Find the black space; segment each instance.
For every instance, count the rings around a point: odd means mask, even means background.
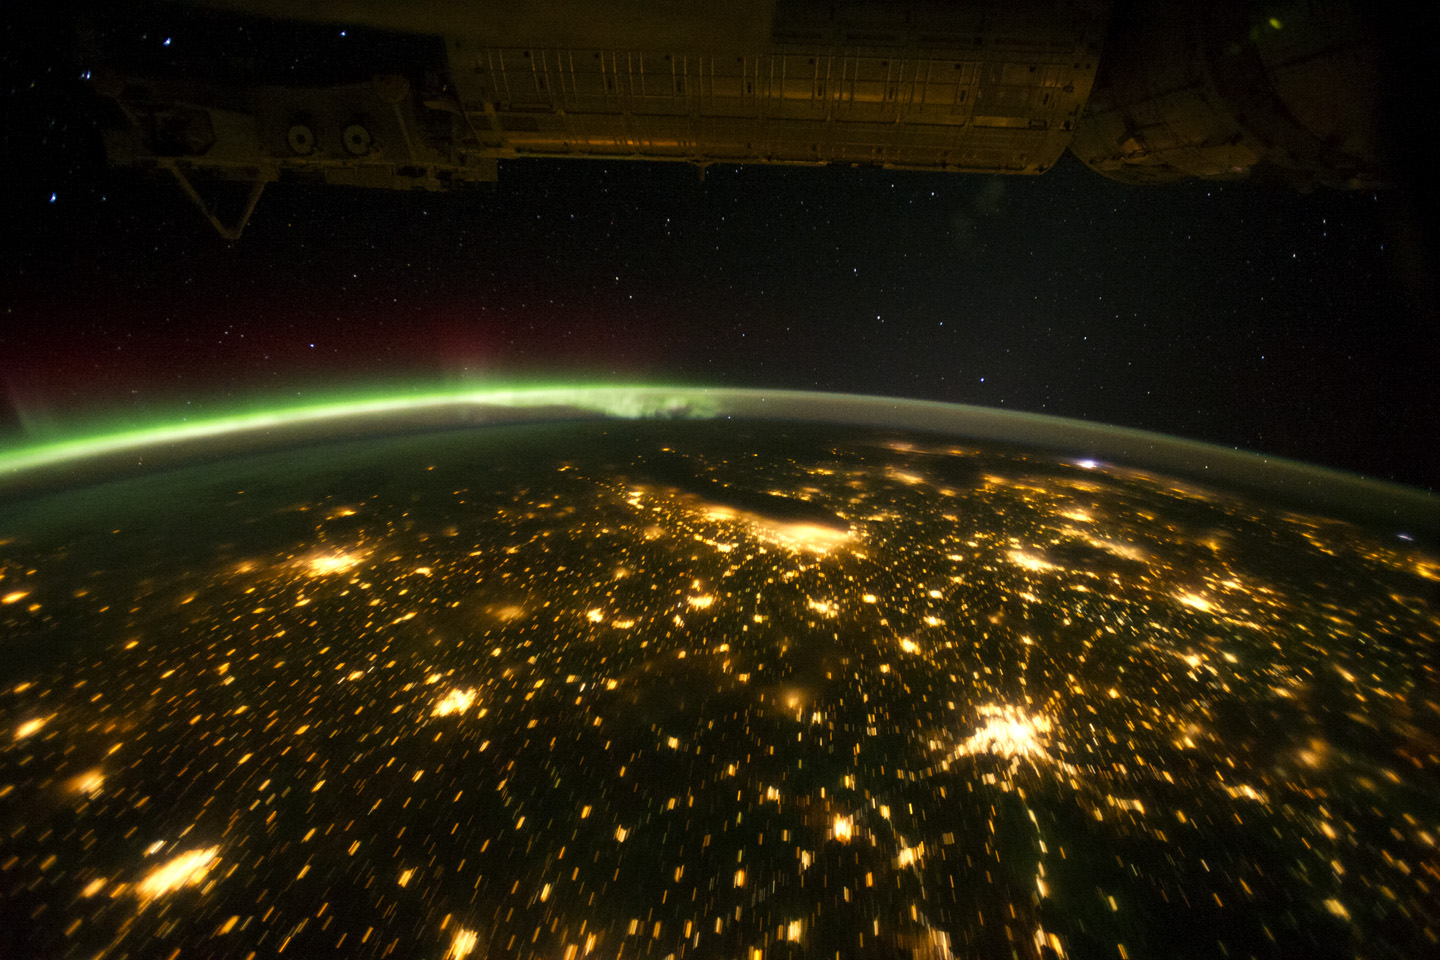
[[[319,392],[517,380],[695,383],[875,393],[989,405],[1144,428],[1333,466],[1432,489],[1440,482],[1440,379],[1435,372],[1434,248],[1424,236],[1420,183],[1374,194],[1207,182],[1144,189],[1107,181],[1069,158],[1041,178],[998,178],[841,168],[712,167],[703,181],[690,166],[578,161],[504,161],[498,187],[456,195],[407,195],[294,185],[269,187],[241,242],[221,241],[172,183],[105,166],[98,130],[112,108],[81,80],[82,31],[64,15],[41,20],[7,12],[3,35],[4,205],[12,241],[0,275],[0,372],[6,388],[2,440],[8,447],[88,419],[172,420],[257,400],[283,405]],[[223,29],[163,31],[137,19],[129,41],[139,57],[234,59],[253,72],[256,53]],[[304,79],[321,54],[266,46],[267,69]],[[382,43],[328,35],[324,56],[344,58],[351,41],[370,71]]]

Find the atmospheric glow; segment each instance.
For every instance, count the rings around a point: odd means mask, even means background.
[[[196,558],[118,512],[95,556],[5,543],[0,590],[29,592],[0,615],[19,642],[42,644],[62,616],[90,643],[6,680],[2,805],[62,814],[19,818],[0,844],[0,870],[42,910],[25,923],[44,941],[147,954],[188,943],[229,955],[520,954],[550,957],[811,953],[843,934],[865,954],[950,952],[987,953],[986,943],[1064,956],[1078,930],[1068,909],[1104,915],[1137,951],[1152,877],[1176,878],[1192,901],[1247,913],[1246,926],[1217,931],[1236,957],[1264,951],[1255,917],[1303,948],[1306,928],[1376,930],[1374,906],[1424,910],[1437,825],[1412,788],[1434,763],[1412,735],[1392,757],[1321,739],[1320,710],[1341,709],[1385,728],[1411,711],[1414,653],[1434,646],[1432,553],[1329,521],[1118,469],[1083,475],[1062,461],[920,439],[910,451],[917,484],[891,470],[902,455],[863,434],[760,427],[630,429],[606,422],[545,433],[636,438],[634,460],[573,445],[518,464],[467,429],[428,454],[391,458],[387,438],[339,485],[328,463],[293,490],[214,473],[227,510],[208,497],[150,501],[171,529],[211,530],[226,548]],[[1270,717],[1278,697],[1294,719],[1263,752],[1228,734],[1227,716]],[[1336,572],[1321,593],[1250,545],[1289,543]],[[659,485],[654,461],[681,461],[700,484]],[[764,493],[783,517],[820,517],[821,534],[765,516]],[[1373,836],[1358,826],[1377,808],[1393,831]],[[1304,864],[1311,888],[1270,863]],[[1250,835],[1265,837],[1261,860],[1244,848]]]
[[[408,396],[380,396],[306,406],[257,411],[211,419],[135,429],[122,429],[96,436],[43,443],[0,456],[0,473],[9,473],[146,447],[190,442],[196,440],[360,418],[419,412],[440,412],[448,408],[508,409],[530,407],[568,407],[580,412],[626,419],[685,416],[702,418],[715,415],[714,404],[707,402],[704,390],[624,387],[522,387],[507,389],[419,393]]]
[[[938,402],[800,391],[630,385],[591,386],[559,385],[372,395],[298,407],[281,407],[138,428],[126,427],[92,432],[89,436],[38,438],[32,445],[0,452],[0,476],[149,447],[172,448],[192,441],[407,414],[430,414],[436,426],[483,422],[487,409],[504,418],[506,411],[528,408],[554,417],[597,415],[621,419],[705,419],[745,417],[856,424],[952,433],[978,439],[1034,442],[1052,446],[1082,445],[1122,459],[1144,449],[1146,464],[1175,472],[1203,472],[1213,483],[1233,479],[1252,484],[1262,481],[1277,492],[1320,494],[1330,503],[1350,503],[1357,496],[1386,498],[1429,515],[1435,509],[1431,498],[1421,491],[1310,465],[1127,428],[1102,426],[1052,416]],[[1097,459],[1074,461],[1085,470],[1103,466]]]

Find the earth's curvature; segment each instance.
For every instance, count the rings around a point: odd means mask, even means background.
[[[1440,952],[1440,627],[1432,501],[1418,492],[1143,434],[924,403],[737,391],[558,391],[510,397],[456,419],[457,397],[406,407],[378,405],[12,451],[0,463],[0,855],[0,955],[45,957],[1416,957]]]

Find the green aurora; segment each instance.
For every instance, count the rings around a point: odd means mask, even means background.
[[[1274,496],[1291,505],[1332,510],[1373,521],[1440,532],[1440,497],[1421,490],[1309,464],[1139,430],[1095,424],[1053,416],[912,399],[798,391],[647,385],[541,385],[362,395],[307,404],[254,409],[211,418],[81,432],[0,451],[0,478],[19,480],[45,468],[64,468],[120,456],[153,454],[184,455],[204,441],[234,443],[228,452],[247,452],[247,447],[375,431],[420,430],[517,421],[554,421],[595,418],[626,420],[712,420],[726,418],[837,424],[895,430],[913,430],[1054,451]]]

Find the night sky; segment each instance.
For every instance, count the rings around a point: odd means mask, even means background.
[[[240,242],[222,241],[172,183],[105,166],[97,128],[108,106],[83,84],[66,24],[8,23],[2,41],[7,255],[0,269],[0,372],[5,388],[0,444],[93,420],[170,421],[261,402],[281,405],[346,391],[524,382],[646,382],[831,390],[981,404],[1137,427],[1310,461],[1433,489],[1440,483],[1440,376],[1436,375],[1433,244],[1420,235],[1415,189],[1359,193],[1200,182],[1151,189],[1110,182],[1069,158],[1038,179],[844,169],[712,166],[703,180],[687,165],[569,161],[502,161],[499,185],[463,194],[435,195],[271,185]]]

